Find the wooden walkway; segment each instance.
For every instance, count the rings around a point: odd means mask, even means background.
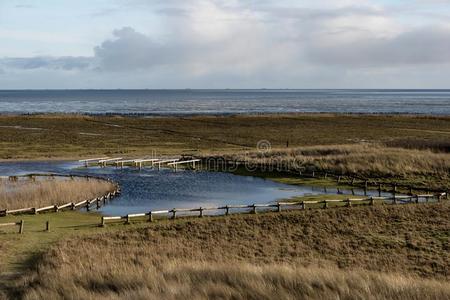
[[[195,170],[197,165],[201,165],[201,159],[190,159],[186,160],[181,158],[172,158],[162,157],[158,158],[154,157],[148,158],[149,157],[135,158],[127,158],[125,159],[121,157],[112,158],[108,157],[99,157],[97,158],[92,158],[79,160],[79,162],[84,163],[84,167],[99,167],[103,168],[110,167],[122,168],[127,167],[132,167],[136,168],[141,169],[145,167],[157,168],[159,170],[165,166],[173,169],[176,171],[181,166],[189,167]]]

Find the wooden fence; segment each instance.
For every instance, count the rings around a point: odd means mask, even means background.
[[[22,220],[18,222],[8,223],[0,223],[0,227],[6,227],[15,226],[19,226],[19,230],[18,233],[21,234],[23,233],[24,229],[24,221]]]
[[[428,202],[432,199],[436,199],[438,202],[444,199],[448,199],[448,192],[442,193],[404,196],[384,197],[374,197],[358,198],[336,199],[309,201],[279,202],[275,204],[263,204],[241,205],[229,205],[217,207],[204,207],[188,209],[184,208],[180,209],[174,208],[170,210],[163,210],[151,211],[144,213],[129,214],[124,216],[102,216],[100,226],[105,226],[108,221],[123,221],[128,225],[132,219],[147,218],[149,222],[152,222],[156,216],[162,216],[168,218],[175,219],[179,213],[185,213],[198,212],[198,217],[203,217],[205,211],[216,211],[226,216],[231,214],[231,210],[241,210],[237,213],[251,213],[256,214],[260,210],[281,212],[285,208],[293,208],[298,207],[303,210],[314,208],[321,208],[326,209],[332,204],[339,206],[343,206],[350,207],[354,204],[362,204],[375,205],[376,202],[380,202],[393,204],[406,203],[417,203]]]
[[[36,214],[44,212],[58,212],[64,210],[74,210],[82,208],[86,208],[88,212],[94,204],[97,210],[102,206],[106,204],[107,201],[121,194],[120,186],[114,182],[109,179],[105,179],[100,177],[88,176],[75,175],[57,174],[27,174],[29,175],[15,176],[8,176],[9,180],[17,181],[19,177],[35,178],[31,180],[33,180],[37,177],[44,177],[49,176],[54,178],[57,177],[68,177],[72,178],[76,177],[81,178],[86,178],[86,180],[94,179],[97,180],[109,181],[115,185],[114,191],[108,193],[103,196],[78,202],[79,203],[70,202],[65,204],[59,205],[50,205],[45,207],[37,208],[36,207],[30,208],[25,208],[10,210],[5,209],[0,211],[0,218],[8,215],[29,214]]]

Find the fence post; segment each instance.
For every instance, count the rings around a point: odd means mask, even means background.
[[[257,214],[257,211],[256,206],[254,203],[252,206],[252,212],[253,214]]]
[[[228,216],[229,214],[229,206],[227,205],[224,207],[226,208],[226,212],[225,215]]]
[[[326,209],[328,208],[328,201],[326,200],[324,200],[324,204],[323,208]]]
[[[50,231],[50,224],[48,220],[46,222],[46,226],[45,231],[48,232]]]
[[[90,202],[88,201],[86,201],[86,210],[89,211],[90,211]]]
[[[103,216],[101,218],[101,227],[104,227],[105,225],[105,220]]]
[[[75,203],[72,202],[71,205],[71,210],[75,210]]]
[[[199,216],[200,218],[203,217],[203,209],[201,206],[199,209]]]
[[[369,203],[372,207],[374,205],[374,201],[373,197],[370,197],[370,203]]]
[[[172,211],[172,219],[175,219],[176,217],[176,211],[175,207]]]
[[[151,222],[153,222],[153,218],[152,211],[149,212],[149,217],[148,221]]]
[[[301,204],[301,209],[304,210],[306,209],[306,205],[304,201],[302,201]]]
[[[24,232],[24,220],[21,220],[19,223],[20,227],[19,228],[19,234],[23,234]]]
[[[352,206],[350,198],[348,198],[346,199],[347,205],[345,206],[350,207]]]
[[[125,225],[126,224],[130,224],[130,219],[129,214],[127,214],[126,219]]]
[[[277,212],[281,212],[281,205],[278,201],[277,206]]]
[[[393,204],[397,204],[396,197],[396,195],[397,187],[395,183],[393,185]]]

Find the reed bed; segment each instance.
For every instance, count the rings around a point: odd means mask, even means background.
[[[23,208],[34,207],[38,208],[53,205],[60,205],[68,203],[81,201],[98,197],[114,190],[114,185],[110,182],[94,179],[87,180],[82,178],[66,179],[56,177],[55,179],[39,179],[35,181],[28,180],[10,181],[6,179],[0,180],[0,210],[6,209],[10,210]]]
[[[450,175],[450,153],[437,153],[430,150],[418,150],[387,147],[376,144],[359,144],[353,145],[316,146],[291,149],[275,149],[268,151],[256,151],[222,156],[227,160],[245,161],[253,165],[271,165],[281,167],[289,170],[309,172],[315,171],[330,172],[337,174],[344,174],[370,178],[383,178],[392,177],[416,179],[431,176],[441,183],[448,182]]]
[[[56,298],[77,299],[206,299],[210,298],[229,299],[443,299],[450,297],[450,255],[448,249],[450,204],[444,202],[439,204],[362,207],[257,215],[235,215],[228,218],[211,218],[165,221],[143,227],[132,227],[127,230],[114,231],[63,241],[42,256],[33,270],[16,283],[16,293],[27,299]]]

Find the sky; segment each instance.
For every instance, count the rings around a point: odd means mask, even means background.
[[[450,88],[450,0],[226,0],[79,0],[75,1],[53,0],[0,0],[0,89],[148,88],[152,89],[183,88],[432,88]]]

